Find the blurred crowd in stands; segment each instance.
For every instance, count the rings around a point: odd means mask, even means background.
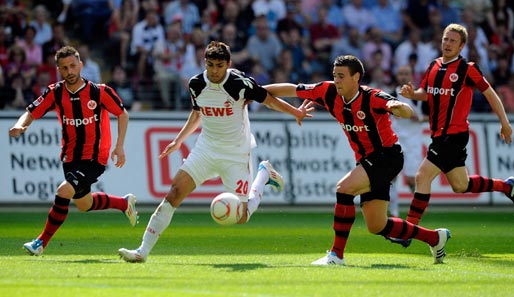
[[[19,1],[0,0],[0,109],[22,109],[40,95],[48,85],[61,79],[55,67],[54,54],[63,45],[74,45],[79,51],[84,64],[82,75],[91,81],[105,83],[115,88],[130,110],[186,110],[190,108],[187,90],[187,84],[190,77],[204,70],[203,49],[210,40],[220,40],[231,46],[233,66],[254,77],[260,85],[276,82],[309,83],[332,79],[332,61],[337,55],[354,54],[365,63],[366,74],[363,83],[390,92],[395,88],[395,71],[399,66],[410,65],[415,73],[414,85],[418,84],[429,62],[439,56],[442,31],[450,22],[464,24],[469,34],[468,42],[463,52],[464,57],[476,63],[500,95],[508,112],[514,112],[514,1],[504,0],[239,0],[49,0]],[[491,112],[485,98],[477,91],[472,108],[474,112]]]

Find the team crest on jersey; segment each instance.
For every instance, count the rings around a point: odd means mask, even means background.
[[[365,119],[366,116],[364,112],[362,111],[358,111],[356,114],[356,115],[359,120],[361,120]]]
[[[452,73],[451,75],[450,73],[449,80],[452,82],[456,82],[458,79],[459,78],[457,73]]]
[[[41,103],[44,99],[43,97],[40,97],[32,103],[34,104],[32,105],[37,106],[41,104]]]
[[[228,108],[232,106],[233,104],[232,100],[230,98],[226,98],[228,99],[224,102],[223,106],[224,104],[224,107]]]
[[[87,106],[90,110],[94,110],[97,106],[97,104],[94,100],[90,100],[87,104]]]

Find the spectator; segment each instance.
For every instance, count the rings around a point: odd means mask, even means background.
[[[264,15],[256,17],[254,22],[254,26],[256,30],[256,34],[249,39],[246,47],[251,58],[256,61],[259,61],[269,75],[275,66],[276,60],[282,49],[282,45],[275,33],[270,30],[267,18]]]
[[[141,80],[147,76],[152,67],[153,62],[151,58],[151,53],[154,47],[157,42],[163,42],[165,36],[163,27],[159,22],[157,11],[153,9],[146,10],[145,18],[135,25],[132,31],[132,37],[130,50],[131,58],[135,60],[136,65],[137,81]]]
[[[17,45],[24,49],[26,57],[26,63],[32,68],[37,69],[42,63],[43,56],[42,52],[42,48],[40,44],[35,43],[35,38],[36,30],[34,26],[29,26],[25,29],[25,33],[23,38],[17,41]]]
[[[362,0],[351,0],[348,4],[343,6],[342,10],[342,14],[347,26],[357,28],[361,34],[364,34],[368,28],[377,25],[370,10],[366,8],[362,5]]]
[[[79,52],[82,65],[81,73],[82,77],[95,83],[103,83],[101,76],[100,68],[97,62],[90,58],[89,46],[86,44],[82,44],[77,47],[77,51]]]
[[[20,73],[15,73],[10,80],[4,87],[0,88],[0,105],[4,105],[3,109],[16,109],[21,110],[25,108],[28,104],[34,100],[34,96],[30,88],[28,88],[24,82],[24,79]]]
[[[30,67],[26,62],[26,56],[25,52],[23,48],[17,45],[14,45],[9,48],[8,53],[8,61],[7,65],[5,69],[5,78],[7,85],[11,84],[13,79],[20,75],[23,79],[23,87],[29,86],[35,78],[36,74],[36,70]]]
[[[32,87],[32,92],[34,96],[34,98],[41,96],[52,82],[50,73],[46,71],[38,71],[36,78],[36,81]]]
[[[43,56],[43,60],[44,59],[50,55],[53,56],[57,51],[59,49],[64,46],[68,44],[68,40],[66,36],[65,31],[64,24],[58,23],[54,23],[52,26],[52,38],[46,42],[42,45]]]
[[[0,25],[0,65],[4,70],[7,65],[8,60],[8,56],[7,51],[8,53],[9,44],[7,38],[6,28],[4,26]]]
[[[334,43],[331,54],[331,59],[334,60],[339,56],[347,54],[355,56],[361,60],[363,59],[363,54],[362,50],[363,46],[363,41],[359,32],[357,28],[347,28],[347,34],[341,34],[337,41]]]
[[[87,43],[96,42],[104,40],[108,35],[103,32],[107,32],[109,21],[112,11],[108,0],[73,0],[71,6],[74,21],[77,22],[81,41]]]
[[[134,27],[137,22],[137,17],[139,8],[139,4],[138,0],[118,0],[117,2],[122,2],[117,6],[113,2],[112,6],[113,11],[109,23],[109,43],[112,45],[108,48],[116,48],[113,52],[109,54],[109,58],[115,60],[114,64],[118,64],[123,67],[127,67],[129,48],[132,28]],[[110,1],[115,2],[117,1]]]
[[[337,28],[333,25],[327,22],[327,9],[321,6],[318,11],[318,22],[314,23],[309,27],[310,39],[315,60],[316,65],[315,68],[319,68],[319,70],[323,72],[327,72],[330,64],[330,56],[332,49],[333,44],[337,41],[339,37],[339,33]]]
[[[43,62],[39,67],[37,71],[38,73],[45,72],[49,74],[50,80],[51,83],[55,83],[61,79],[60,75],[57,71],[57,66],[55,62],[55,53],[50,52],[44,57]]]
[[[460,23],[460,13],[457,8],[453,6],[452,1],[453,0],[440,0],[436,8],[440,11],[441,15],[441,23],[442,27],[446,27],[448,25],[452,23]]]
[[[190,78],[199,73],[205,70],[205,66],[204,49],[206,49],[202,46],[197,46],[195,49],[195,59],[186,64],[181,68],[180,75],[182,86],[181,90],[182,90],[181,98],[188,98],[189,87],[188,87]]]
[[[120,65],[116,65],[112,67],[111,74],[111,80],[106,84],[115,90],[118,95],[123,99],[123,105],[131,111],[140,111],[142,108],[141,104],[137,98],[135,93],[130,82],[127,78],[127,74],[124,68]]]
[[[419,30],[423,34],[424,29],[430,27],[429,13],[431,8],[433,4],[435,4],[434,0],[408,0],[407,6],[402,13],[403,17],[403,21],[405,25],[408,32],[412,30]]]
[[[33,10],[33,18],[28,25],[36,28],[36,34],[34,38],[34,42],[42,46],[45,43],[49,41],[52,37],[52,27],[48,21],[48,12],[44,5],[36,5]]]
[[[296,82],[303,81],[309,79],[312,71],[309,59],[308,57],[312,57],[312,53],[311,49],[302,38],[300,29],[291,29],[287,35],[283,35],[285,36],[283,47],[291,52],[293,67],[291,75],[292,75],[291,79],[286,80]]]
[[[493,5],[491,0],[467,0],[462,2],[463,6],[462,7],[463,11],[470,11],[472,16],[472,22],[482,29],[487,37],[489,42],[491,42],[491,39],[494,35],[494,26]]]
[[[181,20],[182,26],[182,33],[186,35],[186,36],[192,33],[194,26],[200,22],[200,16],[198,8],[194,3],[192,3],[188,0],[177,0],[169,2],[164,9],[164,18],[165,24],[169,25],[175,21]]]
[[[345,24],[345,19],[341,12],[341,7],[337,4],[335,0],[321,0],[317,5],[314,12],[311,17],[311,22],[314,23],[319,22],[318,15],[317,11],[322,8],[326,9],[327,13],[326,22],[330,24],[339,29],[341,29]]]
[[[164,40],[156,42],[152,53],[154,61],[153,67],[155,74],[154,79],[158,86],[160,93],[160,97],[162,101],[162,107],[166,109],[173,107],[178,110],[182,109],[180,72],[184,62],[185,44],[182,38],[181,25],[178,21],[167,26],[166,33],[166,37]],[[172,99],[174,99],[174,104],[172,105]],[[173,93],[171,92],[170,87],[172,87]]]
[[[248,72],[246,71],[249,70],[249,54],[246,48],[244,43],[238,37],[237,29],[234,23],[228,23],[224,24],[221,30],[221,35],[219,39],[222,42],[230,46],[231,50],[231,55],[232,59],[233,67],[239,69],[244,72]],[[198,72],[199,71],[194,71],[193,74]],[[195,61],[196,59],[196,53],[195,55]],[[202,46],[198,48],[203,48]]]
[[[383,37],[382,32],[379,27],[370,27],[368,30],[368,40],[364,43],[362,52],[363,54],[363,60],[367,61],[365,67],[367,69],[371,69],[375,67],[380,67],[386,74],[390,81],[391,70],[392,52],[392,48],[390,44],[384,41]],[[372,57],[376,51],[380,51],[382,58],[379,65],[373,65],[373,61]]]
[[[255,16],[259,16],[262,15],[266,16],[271,31],[276,32],[277,25],[279,20],[283,19],[286,15],[286,6],[284,0],[255,0],[252,4],[252,8]]]
[[[278,35],[282,42],[288,37],[287,35],[289,34],[290,30],[295,29],[302,31],[303,27],[298,23],[296,19],[297,9],[296,5],[290,3],[287,6],[286,12],[286,16],[278,21],[278,22],[276,30],[277,37]]]
[[[402,18],[401,13],[397,10],[391,5],[389,0],[378,0],[376,5],[371,8],[371,12],[375,21],[382,33],[383,38],[385,42],[389,43],[392,47],[396,47],[403,39],[403,22]]]
[[[414,77],[419,73],[424,73],[426,68],[428,65],[423,57],[427,51],[427,47],[421,40],[421,31],[415,27],[409,31],[408,38],[402,42],[397,47],[394,52],[394,64],[393,71],[396,72],[397,67],[401,65],[405,65],[409,63],[409,57],[414,53],[418,56],[417,63],[414,69]],[[429,60],[433,57],[428,57]]]

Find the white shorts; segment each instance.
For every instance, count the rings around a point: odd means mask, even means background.
[[[197,187],[208,180],[220,176],[226,192],[234,193],[239,197],[242,202],[247,202],[253,178],[253,173],[251,161],[251,154],[243,155],[239,158],[240,161],[235,161],[233,156],[227,157],[221,154],[211,152],[205,152],[195,147],[190,153],[184,162],[180,169],[186,172],[191,176]]]

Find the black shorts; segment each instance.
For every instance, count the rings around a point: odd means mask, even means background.
[[[455,168],[465,166],[465,162],[467,158],[467,151],[466,147],[469,140],[469,133],[467,132],[448,135],[432,138],[432,142],[429,146],[426,158],[440,169],[444,174]]]
[[[404,162],[404,158],[401,146],[396,144],[391,147],[385,148],[381,151],[372,153],[367,157],[360,160],[359,164],[362,165],[366,172],[370,181],[370,185],[371,191],[367,193],[361,194],[361,203],[367,201],[377,199],[389,201],[390,199],[390,194],[389,194],[391,183],[402,170]]]
[[[72,185],[75,190],[75,194],[73,198],[80,198],[91,192],[91,185],[97,182],[98,178],[103,174],[105,170],[105,166],[101,164],[94,160],[83,160],[79,161],[71,162],[67,163],[63,163],[63,168],[65,179]]]

